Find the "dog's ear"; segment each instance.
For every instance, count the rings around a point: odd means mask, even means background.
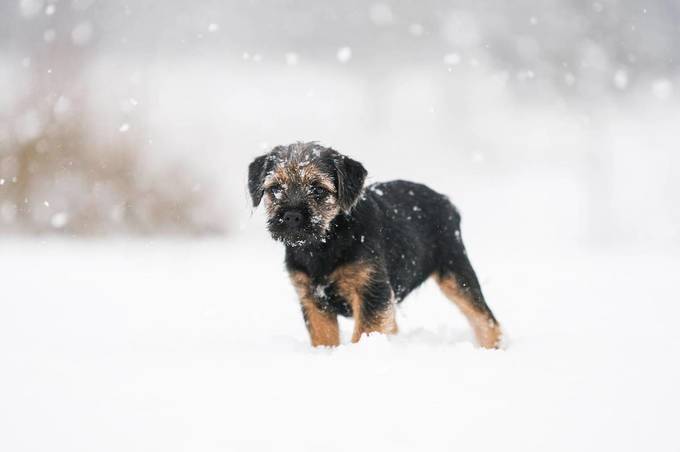
[[[343,211],[349,212],[356,203],[362,191],[367,174],[367,172],[361,163],[345,156],[339,156],[333,160],[336,172],[338,204]]]
[[[264,193],[264,187],[263,189],[264,180],[269,169],[270,164],[269,153],[256,158],[249,166],[248,177],[248,187],[252,199],[253,207],[257,207],[260,203]]]

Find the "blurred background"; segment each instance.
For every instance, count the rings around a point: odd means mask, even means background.
[[[374,181],[400,177],[426,183],[452,196],[477,240],[509,247],[550,244],[675,249],[680,245],[679,135],[680,115],[680,2],[620,0],[474,1],[407,0],[386,2],[332,1],[10,0],[0,2],[0,230],[3,234],[34,235],[56,234],[81,237],[109,235],[170,235],[203,236],[247,234],[254,218],[245,186],[246,167],[250,160],[277,144],[314,139],[363,161]]]

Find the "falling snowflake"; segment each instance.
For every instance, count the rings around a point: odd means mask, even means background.
[[[93,29],[92,25],[88,22],[83,22],[75,26],[71,33],[71,37],[74,44],[80,46],[87,45],[91,38],[93,33]]]
[[[341,47],[337,52],[336,56],[339,62],[344,63],[346,63],[351,59],[352,55],[352,51],[350,47]]]
[[[289,52],[285,54],[285,58],[286,64],[290,66],[294,66],[298,64],[299,60],[299,56],[297,53],[293,52]]]
[[[451,66],[459,64],[461,61],[461,56],[456,53],[449,53],[444,56],[443,60],[445,64]]]

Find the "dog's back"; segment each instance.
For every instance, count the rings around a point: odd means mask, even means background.
[[[436,192],[425,185],[401,180],[387,182],[373,184],[367,187],[365,195],[366,201],[375,206],[381,213],[377,223],[376,239],[382,244],[382,251],[396,297],[400,301],[411,291],[422,283],[432,274],[444,270],[455,251],[451,247],[460,248],[460,217],[457,211],[446,196]],[[361,202],[356,207],[361,210]]]

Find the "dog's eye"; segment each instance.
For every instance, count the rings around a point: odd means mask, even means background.
[[[311,188],[311,194],[317,198],[321,198],[325,196],[328,192],[327,191],[324,187],[319,186],[315,186]]]
[[[280,199],[283,194],[283,188],[279,185],[274,185],[270,187],[269,186],[268,190],[271,194],[273,196],[277,199]]]

